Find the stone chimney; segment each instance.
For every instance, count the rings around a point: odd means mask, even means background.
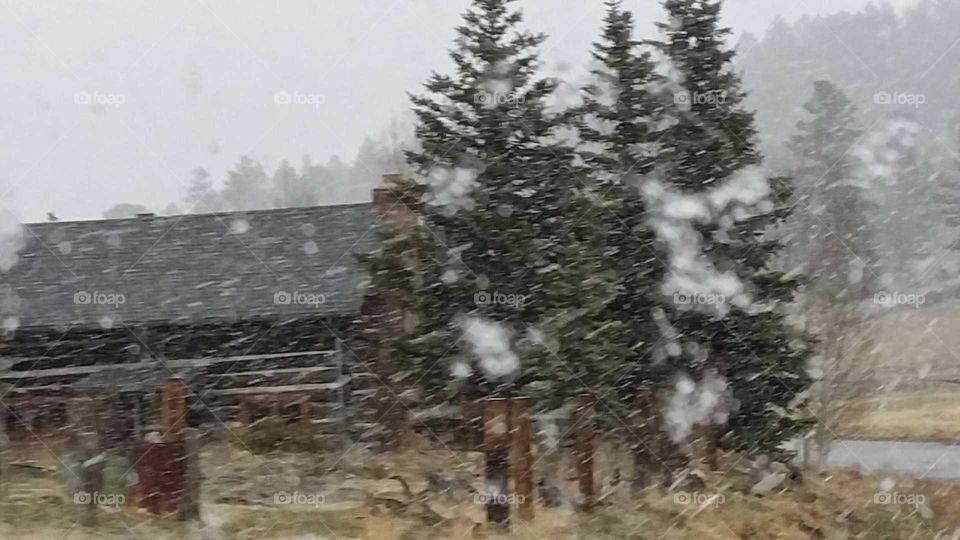
[[[414,228],[418,218],[416,211],[422,191],[421,186],[412,182],[405,182],[400,173],[383,174],[380,185],[372,190],[372,202],[374,209],[383,220],[402,232],[407,232]],[[384,291],[369,291],[364,304],[370,313],[391,314],[388,318],[393,319],[393,323],[388,325],[388,332],[406,334],[411,333],[419,323],[419,317],[413,312],[404,309],[397,300]],[[407,261],[407,264],[416,264],[415,261]]]
[[[377,214],[392,221],[396,227],[402,230],[407,230],[416,223],[416,215],[412,207],[418,194],[411,186],[404,183],[401,174],[396,173],[383,174],[380,185],[372,190],[372,204]]]
[[[402,177],[399,173],[387,173],[382,176],[381,183],[372,190],[372,200],[374,208],[379,215],[383,216],[387,214],[395,204],[399,195],[401,181]]]

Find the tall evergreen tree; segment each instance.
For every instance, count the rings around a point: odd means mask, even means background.
[[[755,146],[756,131],[753,114],[741,107],[745,96],[739,76],[733,68],[734,51],[723,43],[732,30],[721,25],[719,20],[722,2],[718,0],[666,0],[663,4],[668,14],[668,22],[657,24],[666,38],[659,45],[679,77],[682,87],[674,96],[678,105],[677,124],[670,129],[669,139],[675,149],[676,173],[670,181],[682,190],[698,193],[748,166],[760,163],[761,157]]]
[[[872,223],[876,234],[879,259],[885,286],[898,290],[912,289],[921,286],[920,280],[929,275],[926,266],[940,248],[937,238],[929,234],[932,225],[938,222],[938,211],[928,202],[936,199],[938,182],[942,172],[935,166],[922,143],[926,130],[914,118],[914,113],[897,113],[890,115],[868,139],[866,145],[858,152],[870,176],[868,180],[875,189],[870,190],[879,209]]]
[[[788,144],[797,166],[792,175],[797,187],[796,205],[801,209],[793,218],[794,237],[810,282],[804,289],[803,308],[809,330],[819,338],[823,375],[814,388],[811,404],[819,421],[826,426],[816,430],[818,444],[826,443],[840,412],[836,405],[858,372],[855,366],[858,350],[856,327],[862,320],[861,301],[875,294],[878,283],[876,250],[868,217],[876,213],[875,205],[865,196],[861,165],[855,157],[855,148],[861,141],[862,132],[856,126],[856,110],[842,90],[830,82],[821,80],[814,83],[814,94],[803,107],[811,117],[798,122],[797,131]]]
[[[521,14],[511,9],[512,0],[476,0],[465,15],[451,56],[456,67],[453,75],[434,74],[426,84],[427,95],[413,97],[419,150],[407,153],[424,190],[412,206],[421,216],[410,228],[397,232],[387,230],[384,249],[369,260],[375,287],[412,314],[417,323],[411,334],[393,343],[394,361],[421,383],[421,403],[444,402],[458,395],[488,395],[509,390],[535,396],[539,407],[557,406],[575,393],[602,390],[606,382],[615,380],[611,370],[623,356],[622,345],[610,337],[617,325],[605,325],[602,317],[615,297],[616,279],[604,268],[603,239],[594,223],[589,187],[580,182],[584,171],[574,169],[574,152],[556,141],[557,120],[546,112],[546,99],[556,87],[555,81],[537,77],[538,59],[536,50],[546,37],[520,30]]]
[[[308,154],[301,157],[301,163],[298,173],[300,188],[304,197],[316,204],[328,204],[339,199],[334,189],[338,182],[342,182],[346,178],[335,176],[341,173],[343,165],[337,156],[332,156],[328,161],[328,165],[335,165],[341,169],[335,171],[327,165],[314,164]]]
[[[604,188],[636,183],[636,179],[649,174],[656,166],[662,150],[659,140],[663,134],[661,123],[666,110],[662,97],[652,91],[651,87],[662,83],[663,77],[657,73],[649,51],[640,50],[641,43],[633,39],[634,25],[632,14],[622,9],[622,1],[607,1],[607,14],[601,40],[593,45],[592,55],[599,66],[591,71],[594,81],[584,89],[584,106],[575,111],[578,131],[587,148],[591,148],[591,143],[599,145],[600,151],[580,151]]]
[[[661,335],[652,314],[664,302],[659,290],[665,269],[658,256],[645,205],[638,190],[638,183],[656,167],[660,152],[661,123],[666,103],[650,89],[662,83],[648,50],[644,51],[633,37],[634,25],[632,14],[622,9],[622,1],[609,1],[601,40],[593,45],[592,54],[598,65],[592,71],[593,83],[583,89],[583,106],[571,112],[582,143],[579,153],[597,188],[599,207],[597,225],[605,240],[607,259],[617,278],[616,298],[603,318],[617,322],[622,331],[621,341],[627,353],[616,372],[621,378],[609,397],[629,408],[655,407],[655,392],[665,386],[672,375],[664,363],[655,361],[652,352]],[[663,437],[650,417],[656,410],[639,410],[623,416],[639,419],[629,430],[614,423],[609,433],[625,431],[624,438],[633,446],[637,460],[636,481],[639,485],[647,484],[664,462]]]
[[[783,178],[770,179],[772,208],[750,213],[734,208],[720,209],[722,215],[712,225],[700,227],[704,252],[720,271],[735,274],[745,284],[752,300],[752,306],[732,305],[724,317],[679,306],[672,313],[671,322],[684,341],[697,343],[696,352],[705,349],[707,354],[683,354],[684,370],[695,373],[714,370],[726,379],[738,404],[726,423],[727,436],[740,450],[778,453],[778,446],[802,426],[783,411],[809,386],[804,364],[808,356],[808,342],[786,324],[784,308],[794,297],[799,281],[774,268],[784,245],[775,231],[789,215],[790,186]],[[676,93],[677,119],[663,139],[671,164],[667,179],[673,188],[687,194],[702,194],[743,174],[756,174],[762,159],[757,149],[753,114],[743,108],[744,91],[731,63],[735,53],[725,47],[724,39],[731,31],[720,24],[720,0],[665,0],[669,21],[658,25],[666,36],[660,45],[674,72],[674,76],[683,88]]]
[[[863,133],[855,126],[856,110],[842,90],[827,80],[814,82],[814,95],[803,107],[812,117],[797,123],[798,132],[789,143],[797,164],[793,177],[799,189],[798,204],[804,211],[799,212],[800,236],[797,240],[803,245],[809,275],[816,276],[816,285],[807,289],[815,289],[820,299],[817,303],[856,302],[873,293],[876,256],[867,216],[876,210],[864,194],[864,185],[858,179],[857,163],[851,151]]]
[[[950,249],[956,251],[960,251],[960,160],[954,158],[950,160],[951,166],[942,176],[940,192],[938,197],[941,202],[941,211],[945,223],[951,234]]]
[[[189,212],[202,213],[218,212],[224,210],[224,205],[222,200],[209,178],[209,172],[202,168],[197,168],[192,171],[192,178],[184,199]]]
[[[295,169],[290,165],[288,161],[283,160],[278,167],[273,176],[273,188],[276,206],[280,208],[288,208],[300,206],[309,206],[312,201],[306,201],[303,197],[303,193],[298,190],[300,178]]]
[[[272,202],[269,191],[269,179],[261,164],[257,162],[248,156],[242,156],[240,160],[228,174],[222,193],[222,197],[231,210],[251,210],[270,207]]]

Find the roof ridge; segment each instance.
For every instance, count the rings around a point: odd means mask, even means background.
[[[236,210],[215,212],[193,213],[185,213],[169,215],[136,216],[127,218],[91,219],[37,222],[23,223],[24,227],[51,226],[73,224],[114,223],[121,223],[125,222],[134,223],[152,220],[180,218],[184,219],[205,217],[249,215],[279,213],[288,212],[302,212],[321,209],[328,209],[362,207],[372,207],[372,202],[357,202],[355,203],[345,203],[326,205],[319,205],[248,210]]]

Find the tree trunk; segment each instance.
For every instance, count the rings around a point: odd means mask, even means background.
[[[660,437],[664,436],[659,429],[659,420],[655,397],[652,389],[644,388],[637,393],[636,404],[637,408],[634,433],[641,439],[633,445],[633,457],[634,469],[632,485],[632,489],[635,493],[653,484],[663,468],[661,458],[657,454],[661,447]]]

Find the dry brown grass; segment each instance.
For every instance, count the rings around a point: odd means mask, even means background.
[[[894,394],[887,397],[867,399],[848,404],[840,418],[837,434],[849,436],[888,438],[915,438],[920,439],[935,438],[960,439],[960,393],[911,393],[907,394]]]
[[[931,483],[899,483],[898,491],[924,494],[934,514],[923,518],[916,508],[873,504],[879,481],[848,471],[824,477],[810,474],[800,482],[787,483],[782,493],[761,497],[749,495],[750,480],[744,459],[725,455],[719,472],[700,493],[723,495],[723,504],[700,506],[676,503],[675,494],[654,488],[634,498],[624,489],[613,493],[604,504],[589,512],[538,507],[533,522],[514,522],[509,532],[485,525],[482,508],[469,497],[436,497],[429,503],[446,521],[431,527],[415,517],[398,515],[384,507],[358,502],[333,503],[312,507],[284,507],[214,503],[208,496],[203,505],[203,524],[185,524],[144,515],[131,507],[100,511],[100,525],[90,530],[73,525],[74,508],[55,474],[19,472],[10,479],[7,498],[0,503],[0,538],[56,540],[130,539],[289,540],[349,539],[398,540],[486,538],[492,540],[521,539],[685,539],[720,540],[735,539],[934,538],[939,532],[953,534],[960,521],[960,487]],[[423,476],[430,471],[478,470],[482,461],[477,453],[452,454],[444,449],[411,449],[385,454],[350,454],[340,461],[349,483],[382,493],[400,494],[395,482],[382,477],[383,473],[400,474],[409,479],[415,492],[423,486]],[[263,474],[264,458],[278,475],[288,474],[284,466],[321,462],[324,468],[340,456],[251,455],[233,448],[226,460],[208,451],[204,467],[211,477],[228,470],[245,475]],[[598,460],[598,478],[609,479],[609,467],[622,465],[622,460],[602,452]],[[604,479],[604,492],[611,490]]]

